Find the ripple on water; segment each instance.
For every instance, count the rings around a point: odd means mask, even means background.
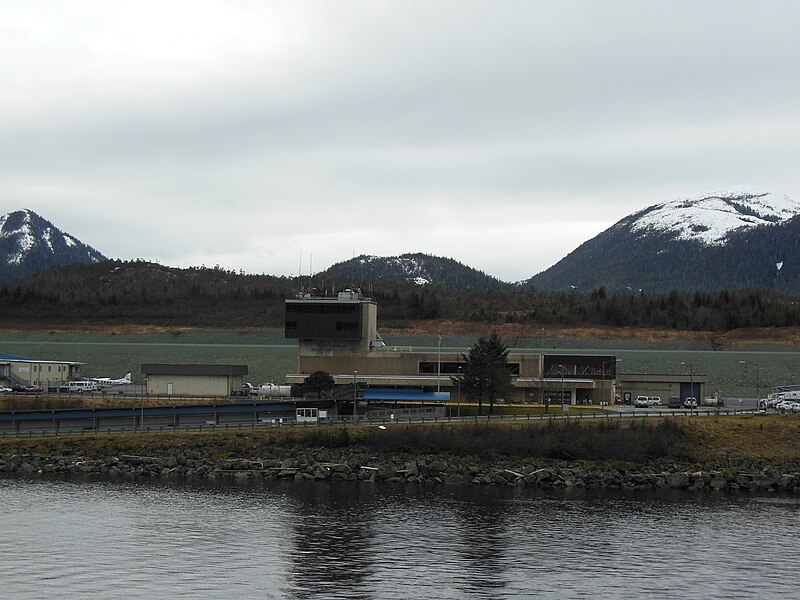
[[[796,590],[791,577],[775,576],[774,556],[792,565],[800,558],[795,542],[800,513],[796,506],[766,505],[746,496],[570,492],[546,493],[501,489],[305,484],[250,486],[146,483],[134,484],[48,480],[0,479],[0,515],[4,524],[0,544],[3,596],[22,599],[60,596],[118,598],[454,598],[618,598],[622,597],[709,598],[792,597]]]

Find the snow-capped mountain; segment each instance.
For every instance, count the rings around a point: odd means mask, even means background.
[[[594,238],[586,242],[555,265],[531,278],[527,283],[540,289],[585,291],[599,288],[655,291],[760,288],[776,288],[791,292],[796,271],[800,277],[800,257],[795,236],[800,225],[800,203],[788,197],[745,187],[736,187],[727,190],[676,199],[651,206],[628,216]]]
[[[493,290],[505,288],[508,284],[477,270],[452,259],[419,253],[388,257],[362,255],[349,260],[335,264],[315,277],[336,277],[349,279],[351,285],[360,286],[379,279],[395,279],[415,283],[419,285],[434,284],[447,286],[463,290]]]
[[[73,236],[58,229],[51,223],[32,211],[26,209],[9,213],[0,217],[0,282],[11,281],[29,276],[48,267],[60,266],[77,263],[94,263],[106,260],[105,256],[93,248],[83,243]]]
[[[723,245],[730,233],[785,221],[800,213],[800,203],[786,196],[764,192],[742,186],[729,189],[675,200],[651,206],[620,221],[616,226],[630,228],[631,233],[641,236],[657,233],[672,234],[676,240],[697,241],[705,245]]]

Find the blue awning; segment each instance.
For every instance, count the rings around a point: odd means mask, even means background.
[[[32,359],[18,356],[8,354],[0,353],[0,361],[9,362],[36,362]]]
[[[442,402],[450,401],[450,392],[425,392],[419,389],[370,388],[364,391],[363,398],[367,400],[402,401],[417,401],[421,402],[425,401]]]

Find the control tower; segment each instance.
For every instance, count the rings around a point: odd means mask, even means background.
[[[298,340],[300,361],[305,357],[343,357],[364,356],[371,350],[383,345],[377,332],[377,304],[356,290],[346,289],[334,297],[320,296],[309,293],[300,294],[296,299],[286,299],[285,304],[285,338]]]

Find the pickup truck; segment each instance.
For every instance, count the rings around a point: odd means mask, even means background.
[[[703,401],[703,406],[723,406],[724,402],[722,398],[710,397],[705,397]]]
[[[253,397],[258,395],[260,389],[247,382],[243,382],[241,390],[233,390],[231,394],[233,396]]]

